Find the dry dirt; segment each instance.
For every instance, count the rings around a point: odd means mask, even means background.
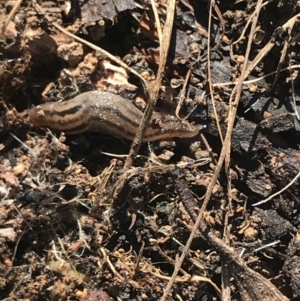
[[[173,114],[179,107],[179,116],[194,124],[201,124],[206,128],[193,138],[143,143],[133,167],[126,169],[124,163],[132,142],[106,135],[88,132],[73,136],[32,126],[27,115],[27,109],[39,104],[70,99],[81,93],[98,89],[118,94],[133,101],[143,111],[147,101],[139,80],[109,58],[62,31],[59,27],[105,50],[131,67],[152,85],[159,65],[159,33],[150,1],[91,1],[1,1],[0,20],[0,113],[0,300],[160,300],[174,270],[175,265],[192,230],[217,163],[222,146],[220,131],[224,138],[227,127],[231,92],[241,73],[257,1],[221,1],[210,7],[207,1],[182,0],[176,2],[176,12],[168,59],[156,109]],[[300,300],[300,237],[299,226],[300,194],[298,177],[300,168],[299,75],[299,1],[274,0],[265,2],[259,12],[258,25],[253,36],[249,61],[255,64],[243,86],[231,138],[231,151],[227,167],[222,169],[205,212],[204,221],[193,241],[169,294],[168,300]],[[155,1],[162,28],[166,17],[166,0]]]

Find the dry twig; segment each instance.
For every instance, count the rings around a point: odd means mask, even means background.
[[[219,118],[217,112],[215,104],[213,87],[212,82],[211,74],[210,57],[211,53],[210,48],[211,26],[212,10],[212,9],[213,4],[211,3],[215,1],[211,1],[210,3],[209,18],[209,25],[208,23],[209,29],[207,30],[209,30],[207,46],[207,71],[208,81],[210,96],[211,97],[214,114],[215,119],[219,135],[222,145],[224,141],[220,126]]]
[[[227,130],[220,156],[212,178],[207,190],[205,198],[199,214],[195,224],[189,238],[183,251],[177,263],[176,263],[172,277],[168,284],[162,297],[160,301],[165,301],[167,297],[175,279],[189,249],[199,227],[202,221],[203,215],[206,208],[213,192],[213,188],[217,181],[226,156],[229,152],[230,155],[231,138],[235,117],[242,89],[243,81],[247,75],[247,63],[248,61],[252,43],[252,38],[254,34],[259,14],[262,4],[263,0],[258,0],[255,10],[255,14],[252,25],[245,56],[245,61],[238,84],[234,88],[231,95],[231,99],[235,96],[234,100],[231,104],[229,112]]]
[[[6,29],[9,23],[19,7],[21,5],[22,1],[23,0],[17,0],[13,8],[6,19],[2,27],[1,34],[4,35]]]
[[[167,12],[167,16],[162,35],[163,44],[160,45],[160,62],[155,81],[153,86],[149,92],[150,97],[143,117],[135,137],[131,146],[130,151],[124,166],[125,168],[131,166],[133,162],[134,158],[137,154],[139,150],[142,140],[151,117],[153,112],[153,108],[155,104],[161,85],[161,83],[164,72],[167,59],[173,25],[174,16],[175,12],[175,8],[176,0],[169,0],[168,3]]]
[[[201,231],[206,238],[208,242],[220,255],[223,262],[225,262],[228,267],[229,275],[234,277],[239,289],[242,301],[256,300],[254,301],[288,301],[288,299],[267,279],[247,266],[244,262],[233,249],[228,246],[220,239],[215,236],[208,228],[204,223],[201,223]]]
[[[298,172],[298,174],[294,177],[290,183],[283,188],[277,192],[273,194],[267,198],[258,202],[254,204],[251,205],[253,206],[257,206],[267,202],[275,197],[279,195],[287,189],[294,184],[299,177],[300,176],[300,172]]]
[[[154,0],[150,0],[151,2],[151,4],[154,16],[157,29],[157,31],[159,39],[159,43],[161,46],[162,42],[162,32],[159,16],[157,9],[156,2]]]

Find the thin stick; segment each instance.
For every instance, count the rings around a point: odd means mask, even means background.
[[[179,100],[175,111],[175,115],[178,119],[182,120],[179,115],[179,112],[180,110],[185,97],[186,88],[191,75],[192,67],[188,70],[186,77],[185,76],[185,81],[179,95]]]
[[[299,172],[289,184],[284,187],[284,188],[277,192],[265,199],[261,201],[254,204],[251,205],[253,206],[257,206],[267,202],[278,195],[279,195],[295,183],[295,181],[299,178],[300,174],[300,170]]]
[[[159,46],[161,47],[160,54],[160,62],[153,88],[151,88],[150,93],[150,97],[144,115],[140,124],[138,130],[134,139],[128,156],[124,165],[124,168],[131,166],[133,162],[134,158],[137,154],[140,148],[141,142],[146,130],[153,112],[153,108],[155,104],[161,85],[161,83],[167,59],[173,25],[176,1],[173,0],[168,1],[167,14],[165,25],[163,31],[163,44]]]
[[[271,39],[265,46],[258,54],[254,59],[249,65],[245,73],[246,78],[250,73],[258,64],[269,52],[273,47],[275,44],[275,39]],[[299,18],[300,14],[299,12],[298,14],[294,16],[283,25],[282,24],[282,29],[284,30],[288,30],[293,23]]]
[[[221,277],[222,297],[222,301],[230,301],[231,299],[230,275],[228,264],[227,266],[226,261],[222,260],[221,263],[222,268],[221,273]],[[230,234],[230,227],[228,226],[229,216],[228,207],[230,210],[230,203],[228,203],[226,212],[225,213],[224,222],[223,239],[226,244],[226,245],[230,246],[230,238],[229,240]]]
[[[151,3],[154,16],[157,29],[157,31],[159,39],[159,44],[162,45],[162,30],[160,22],[158,13],[155,1],[153,0],[151,0]]]
[[[190,247],[202,221],[204,212],[207,206],[213,192],[213,189],[217,181],[226,155],[230,146],[231,137],[236,113],[238,104],[242,90],[243,80],[245,79],[247,68],[247,63],[249,59],[250,52],[252,43],[252,38],[254,34],[263,0],[258,0],[256,7],[250,34],[245,55],[245,62],[243,66],[240,79],[237,85],[232,92],[231,98],[235,96],[234,103],[233,101],[231,109],[229,112],[228,125],[226,134],[220,156],[212,178],[210,183],[208,186],[205,198],[194,226],[187,242],[179,259],[176,263],[172,277],[167,286],[161,299],[161,301],[166,301],[167,298],[181,266],[185,258],[186,254],[188,254]]]
[[[300,120],[299,112],[298,111],[296,101],[295,95],[294,80],[292,74],[291,69],[291,67],[289,71],[290,71],[291,84],[292,92],[292,97],[294,106],[294,110],[298,120]],[[291,61],[289,58],[289,67],[291,62]]]
[[[244,85],[257,82],[268,77],[273,75],[277,73],[277,71],[273,71],[269,73],[260,77],[254,79],[243,81],[243,85]],[[213,84],[213,87],[217,87],[228,86],[235,85],[239,82],[237,81],[233,81],[235,82],[231,82],[217,83]],[[289,71],[293,69],[299,69],[300,67],[300,65],[298,64],[285,68],[282,69],[278,72]]]
[[[212,14],[211,8],[214,8],[215,12],[217,15],[219,19],[221,27],[221,33],[219,39],[219,40],[215,46],[213,47],[212,51],[214,51],[218,50],[223,40],[223,39],[225,32],[225,21],[219,8],[215,0],[211,0],[213,1],[210,1],[210,18],[209,22],[211,22],[211,18]],[[209,30],[208,37],[210,37],[210,30],[211,26],[209,24]]]
[[[2,27],[2,31],[1,34],[4,35],[6,29],[9,23],[17,10],[21,4],[22,0],[18,0],[15,4],[8,16],[4,23]]]
[[[245,35],[246,31],[247,30],[249,25],[251,24],[254,14],[254,11],[249,18],[245,26],[244,25],[244,30],[243,28],[242,33],[238,39],[231,44],[234,45],[241,41]],[[266,2],[262,4],[262,8],[263,7],[269,3],[269,1],[266,1]]]
[[[218,131],[221,142],[223,145],[224,139],[223,141],[223,136],[221,130],[219,119],[216,108],[215,103],[214,97],[214,93],[212,83],[210,59],[211,50],[210,47],[211,28],[212,10],[213,3],[212,5],[212,2],[214,1],[210,1],[209,19],[208,24],[208,32],[207,53],[207,66],[208,82],[211,99],[215,118]]]
[[[110,260],[108,255],[106,253],[104,248],[102,247],[101,246],[100,250],[102,254],[104,259],[110,268],[113,273],[123,282],[126,280],[118,273],[113,265]]]

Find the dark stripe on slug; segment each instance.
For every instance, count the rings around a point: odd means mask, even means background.
[[[66,125],[74,123],[74,120],[73,120],[66,122],[62,122],[62,121],[55,123],[60,126],[58,127],[54,127],[48,126],[51,128],[55,130],[63,131],[67,134],[79,134],[88,131],[94,131],[99,132],[103,134],[107,134],[112,135],[116,137],[127,139],[132,139],[134,138],[136,133],[133,133],[125,129],[123,125],[119,125],[112,122],[108,120],[105,121],[105,123],[95,116],[91,116],[93,117],[90,117],[89,121],[78,126],[74,127],[70,127],[64,128]],[[92,121],[99,123],[100,126],[96,128],[95,127],[91,127],[90,125]]]
[[[72,124],[75,124],[79,122],[80,124],[87,125],[88,123],[88,121],[84,122],[83,120],[82,122],[83,117],[81,113],[77,118],[67,119],[66,120],[62,119],[54,121],[48,120],[47,124],[46,126],[53,129],[63,131],[68,131],[69,129],[71,130],[75,127],[72,127]]]
[[[82,133],[91,130],[89,129],[89,125],[88,123],[84,123],[76,127],[69,129],[62,130],[67,134],[80,134]]]
[[[45,110],[45,114],[51,116],[56,115],[62,117],[75,114],[80,110],[82,110],[82,105],[77,105],[65,110],[62,105],[62,110],[57,109],[59,106],[55,109],[55,106],[53,110]],[[60,103],[56,103],[59,104],[61,104]],[[62,104],[63,104],[63,102],[61,103]],[[56,105],[55,103],[54,106]]]

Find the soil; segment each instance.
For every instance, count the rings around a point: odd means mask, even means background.
[[[231,300],[300,300],[300,201],[299,179],[300,161],[299,52],[299,1],[270,0],[260,7],[257,25],[252,35],[251,30],[258,1],[226,1],[214,2],[187,0],[177,1],[169,54],[155,109],[165,114],[176,114],[186,123],[202,125],[204,129],[192,138],[143,143],[132,167],[123,166],[133,142],[100,133],[85,132],[75,135],[32,126],[27,109],[44,103],[68,100],[86,91],[103,90],[120,95],[144,111],[148,100],[140,80],[114,61],[88,45],[84,41],[103,49],[138,73],[152,87],[160,62],[159,44],[160,33],[150,1],[117,0],[45,1],[10,0],[1,2],[0,19],[0,75],[0,300]],[[204,199],[216,169],[222,148],[222,141],[228,128],[232,103],[231,94],[242,73],[244,64],[248,64],[250,71],[243,84],[234,121],[230,148],[207,206]],[[175,280],[170,280],[195,224],[202,206],[206,210]],[[156,0],[157,15],[162,28],[165,24],[168,1]],[[249,38],[252,42],[248,63],[246,53]],[[169,283],[173,283],[166,299],[162,296]]]

